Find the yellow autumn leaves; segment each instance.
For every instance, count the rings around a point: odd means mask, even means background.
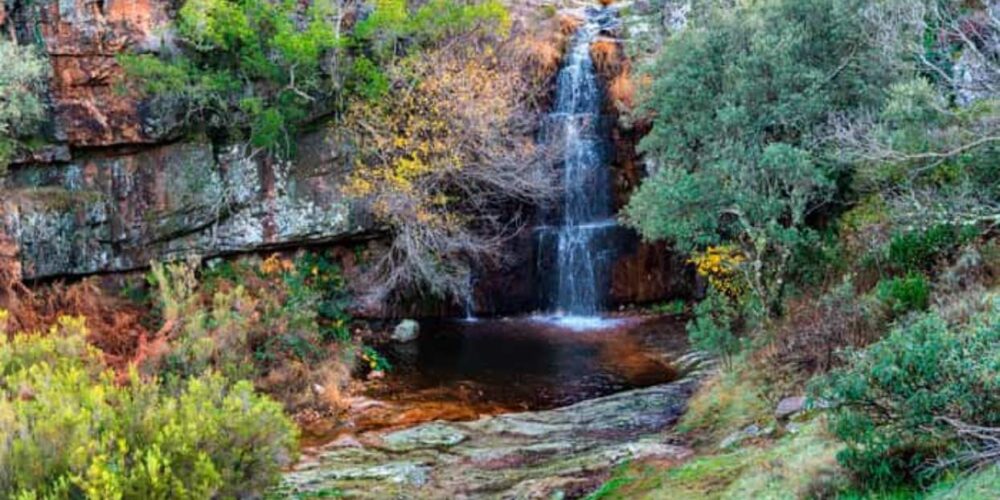
[[[423,224],[447,226],[461,221],[449,207],[454,200],[440,179],[456,173],[475,161],[482,149],[489,148],[490,137],[509,119],[517,90],[508,75],[504,76],[491,50],[473,57],[441,52],[430,53],[403,63],[393,71],[394,90],[376,105],[363,100],[350,105],[344,121],[360,154],[345,191],[348,196],[365,200],[376,217],[391,222],[400,218],[411,219]]]
[[[704,252],[695,252],[687,262],[695,265],[698,274],[706,278],[713,287],[731,297],[735,298],[740,296],[744,289],[738,271],[739,266],[746,260],[737,248],[729,245],[708,247]]]

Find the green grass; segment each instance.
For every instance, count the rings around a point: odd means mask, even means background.
[[[994,500],[1000,497],[1000,464],[970,475],[942,481],[931,487],[926,496],[926,500]]]
[[[718,442],[730,433],[754,423],[767,426],[773,419],[772,405],[762,398],[762,391],[753,374],[747,369],[738,369],[724,372],[708,381],[689,402],[688,410],[681,419],[677,428],[679,432],[692,436],[695,443]]]
[[[821,420],[805,425],[799,433],[781,438],[768,447],[749,446],[732,452],[701,456],[680,465],[666,469],[647,464],[637,464],[615,471],[611,479],[588,498],[596,499],[642,498],[699,499],[794,499],[808,496],[816,487],[836,486],[845,481],[843,474],[836,462],[835,455],[840,446],[823,432]]]
[[[744,499],[791,500],[802,498],[836,498],[840,500],[992,500],[1000,498],[1000,467],[994,467],[974,474],[944,479],[925,491],[903,488],[898,490],[873,492],[856,490],[846,472],[836,461],[836,454],[843,445],[825,432],[825,418],[818,418],[806,424],[795,435],[787,435],[763,446],[748,446],[732,452],[701,456],[679,465],[666,468],[652,464],[636,463],[617,468],[609,480],[589,496],[587,500],[602,500],[639,498],[679,500],[698,499],[740,500]]]
[[[685,313],[687,309],[687,304],[684,300],[678,299],[672,301],[659,303],[651,306],[648,310],[654,314],[665,315],[680,315]]]

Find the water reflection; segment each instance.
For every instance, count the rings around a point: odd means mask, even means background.
[[[387,379],[369,389],[370,396],[393,401],[428,401],[451,402],[462,401],[474,406],[502,407],[514,410],[552,408],[624,390],[668,382],[677,377],[669,362],[685,349],[683,330],[679,322],[669,318],[638,318],[589,321],[586,328],[560,321],[539,321],[537,317],[506,320],[485,320],[473,323],[452,321],[424,323],[420,340],[413,343],[390,346],[385,352],[397,368]]]

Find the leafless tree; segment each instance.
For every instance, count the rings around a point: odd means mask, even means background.
[[[976,469],[1000,464],[1000,427],[989,427],[969,424],[957,419],[949,417],[940,417],[935,420],[949,426],[966,445],[966,449],[953,457],[935,464],[935,468],[945,469],[957,466]]]
[[[364,282],[368,301],[374,305],[416,294],[458,298],[469,294],[471,267],[476,264],[497,264],[503,262],[505,243],[522,230],[533,207],[546,203],[555,193],[554,164],[559,152],[535,141],[539,110],[526,98],[537,90],[517,65],[504,57],[502,45],[492,57],[457,46],[446,46],[405,62],[406,67],[390,69],[394,91],[377,103],[359,102],[351,106],[336,131],[356,152],[353,189],[347,189],[390,233],[388,248],[375,259]]]
[[[996,200],[996,193],[960,179],[944,187],[935,187],[925,180],[943,166],[968,155],[983,155],[1000,147],[1000,113],[996,99],[1000,94],[1000,4],[991,0],[972,11],[961,7],[969,2],[893,0],[873,3],[862,13],[876,29],[869,30],[872,44],[883,48],[881,64],[928,77],[896,88],[935,116],[933,123],[915,123],[925,140],[922,147],[904,146],[892,139],[897,126],[873,111],[831,117],[826,134],[840,157],[856,166],[856,173],[862,188],[881,192],[902,223],[918,226],[929,223],[973,224],[997,224],[1000,219],[1000,200]],[[969,106],[979,106],[982,112],[968,113]],[[942,54],[960,54],[956,61]],[[926,33],[932,33],[934,38],[927,40]]]

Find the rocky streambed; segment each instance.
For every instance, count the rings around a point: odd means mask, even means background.
[[[690,354],[676,359],[674,365],[686,375],[672,382],[613,394],[554,409],[487,416],[472,421],[458,422],[431,421],[402,429],[373,431],[341,438],[307,452],[307,457],[285,476],[281,493],[290,496],[342,495],[349,498],[541,498],[582,496],[598,486],[614,466],[635,459],[674,461],[683,460],[692,452],[670,436],[670,429],[685,409],[686,403],[705,369],[701,356]]]

